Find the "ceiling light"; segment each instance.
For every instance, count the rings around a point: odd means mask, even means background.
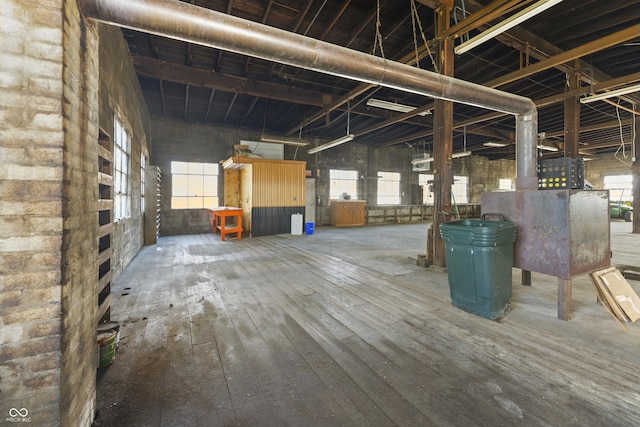
[[[557,147],[545,145],[540,144],[536,146],[538,149],[543,150],[554,152],[558,152],[559,150]]]
[[[330,142],[308,150],[308,154],[313,154],[336,146],[353,140],[356,136],[353,134],[348,134],[344,136]]]
[[[367,100],[367,105],[372,107],[384,109],[398,112],[407,113],[415,110],[417,108],[410,106],[387,101],[376,99],[371,98]],[[417,114],[421,116],[425,116],[431,114],[430,110]]]
[[[505,147],[509,145],[508,143],[498,142],[485,142],[483,145],[487,147]]]
[[[457,54],[462,54],[466,52],[505,31],[548,9],[553,6],[561,2],[563,0],[541,0],[536,3],[511,16],[498,24],[483,32],[454,48],[454,52]]]
[[[636,85],[630,86],[616,90],[611,91],[593,95],[580,99],[580,103],[584,104],[600,100],[602,100],[635,92],[640,91],[640,84]]]
[[[274,137],[261,136],[260,138],[260,142],[276,143],[295,146],[306,146],[310,144],[307,142],[295,141]]]
[[[452,158],[458,158],[468,156],[469,156],[473,153],[470,151],[462,151],[464,152],[454,153],[452,154]]]

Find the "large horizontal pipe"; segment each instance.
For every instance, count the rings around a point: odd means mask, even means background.
[[[537,189],[536,147],[537,143],[537,111],[535,105],[530,99],[480,85],[449,77],[289,32],[175,0],[78,0],[86,16],[98,21],[233,52],[323,73],[427,96],[516,115],[517,189]]]

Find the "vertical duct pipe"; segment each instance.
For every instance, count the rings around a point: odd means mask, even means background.
[[[176,0],[78,0],[84,14],[89,18],[105,23],[150,33],[259,58],[283,64],[435,98],[442,99],[516,115],[516,142],[517,172],[516,189],[521,190],[537,190],[536,148],[537,144],[537,112],[534,102],[527,98],[395,62],[254,22],[242,19]]]

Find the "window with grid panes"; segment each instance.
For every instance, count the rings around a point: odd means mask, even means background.
[[[114,212],[113,210],[114,222],[130,216],[130,182],[129,177],[131,141],[130,133],[126,128],[121,120],[116,116],[114,119],[114,183]]]
[[[400,204],[400,173],[394,172],[378,172],[379,177],[377,181],[377,205],[387,205]]]
[[[342,170],[330,169],[330,200],[338,200],[343,193],[348,194],[352,200],[357,199],[357,194],[358,172],[355,170]]]
[[[214,163],[180,162],[174,161],[171,164],[172,194],[171,199],[171,209],[199,209],[219,206],[218,189],[218,183],[219,165]]]

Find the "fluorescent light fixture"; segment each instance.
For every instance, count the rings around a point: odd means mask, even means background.
[[[470,151],[462,151],[464,152],[454,153],[452,154],[452,158],[458,158],[468,156],[472,154],[472,152]]]
[[[411,112],[417,108],[407,105],[371,98],[367,100],[367,105],[372,107],[384,109],[394,111],[405,113]],[[430,110],[417,114],[421,116],[425,116],[431,114]]]
[[[344,136],[330,142],[308,150],[308,154],[313,154],[336,146],[353,140],[356,136],[353,134],[348,134]]]
[[[414,159],[410,162],[414,165],[431,162],[434,160],[433,157],[430,157],[426,158],[422,158]]]
[[[541,0],[511,16],[498,24],[483,32],[454,48],[454,52],[457,54],[462,54],[503,32],[508,30],[534,16],[544,11],[561,2],[563,0]]]
[[[261,142],[276,143],[295,146],[306,146],[310,144],[308,142],[294,141],[281,138],[264,136],[261,136],[260,141]]]
[[[613,97],[620,96],[640,91],[640,84],[636,85],[630,86],[627,87],[611,91],[593,95],[580,99],[580,103],[584,104],[600,100],[604,100]]]
[[[556,147],[540,144],[536,146],[538,149],[543,150],[554,152],[558,152],[560,150]]]
[[[498,142],[485,142],[483,145],[487,147],[505,147],[509,145],[508,143]]]

